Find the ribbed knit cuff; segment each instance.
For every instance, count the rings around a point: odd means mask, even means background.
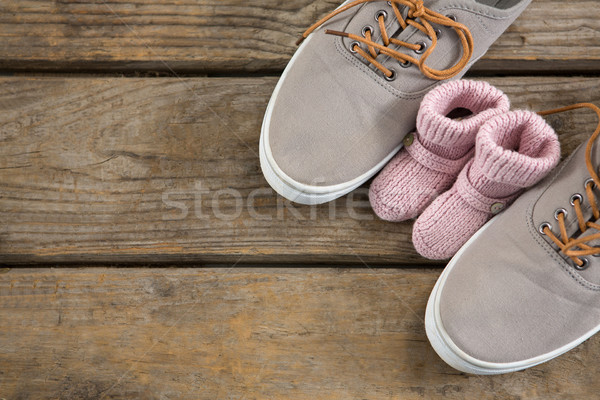
[[[479,128],[484,122],[497,115],[507,112],[510,106],[507,96],[498,89],[483,81],[458,80],[443,84],[426,95],[421,103],[417,119],[417,129],[421,137],[438,145],[448,147],[467,147],[471,146]],[[472,112],[470,116],[460,119],[452,119],[447,117],[448,113],[457,108],[465,108]]]
[[[539,115],[529,111],[516,111],[495,117],[482,126],[476,139],[476,150],[474,167],[481,171],[486,177],[493,181],[525,188],[533,185],[547,175],[557,164],[560,158],[560,145],[556,133]]]

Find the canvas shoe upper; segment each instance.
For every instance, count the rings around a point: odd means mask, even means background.
[[[600,126],[586,145],[581,146],[545,179],[518,198],[512,206],[485,225],[452,259],[441,275],[429,299],[426,314],[426,333],[434,349],[451,366],[461,371],[478,374],[496,374],[520,370],[549,360],[575,347],[600,329],[600,259],[590,254],[600,254],[600,228],[600,213],[597,209],[599,196],[597,169],[600,164],[600,146],[596,140]],[[586,156],[587,147],[591,155]],[[600,117],[600,109],[595,109]]]
[[[349,8],[314,27],[289,63],[277,85],[267,108],[262,128],[260,146],[261,166],[267,180],[275,190],[288,199],[307,204],[315,204],[332,200],[350,191],[374,175],[399,150],[404,136],[414,129],[419,102],[427,92],[444,80],[460,78],[527,6],[531,0],[401,0],[368,2],[359,0],[343,4]]]

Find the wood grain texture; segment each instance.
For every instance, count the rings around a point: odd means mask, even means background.
[[[210,72],[224,73],[257,71],[270,72],[282,70],[295,50],[295,41],[305,29],[339,4],[337,0],[205,0],[187,1],[155,0],[90,2],[46,0],[37,1],[27,0],[22,1],[0,0],[0,69],[8,70],[97,71],[150,71],[203,73]],[[567,2],[555,0],[535,0],[525,12],[492,47],[487,55],[473,67],[474,71],[596,71],[600,69],[600,11],[597,1],[576,0]]]
[[[411,245],[411,223],[387,223],[376,219],[368,204],[366,187],[330,204],[313,207],[292,204],[275,195],[262,176],[257,153],[262,116],[276,78],[191,79],[162,78],[148,79],[118,78],[13,78],[0,78],[0,142],[0,263],[109,262],[211,262],[242,263],[321,262],[421,264],[427,262],[418,256]],[[600,78],[494,78],[489,81],[507,92],[515,106],[540,110],[583,101],[600,102]],[[564,155],[589,136],[597,124],[592,112],[576,112],[548,118],[561,135]]]
[[[452,369],[437,357],[425,337],[423,319],[427,299],[440,270],[305,269],[301,268],[243,269],[156,269],[61,268],[55,269],[13,269],[0,275],[0,398],[13,399],[287,399],[351,400],[356,399],[592,399],[600,392],[597,363],[600,343],[598,335],[564,356],[522,372],[492,377],[466,375]]]

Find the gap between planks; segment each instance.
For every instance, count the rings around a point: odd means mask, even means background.
[[[296,49],[294,43],[306,28],[339,5],[342,1],[322,0],[297,0],[292,2],[284,0],[201,0],[194,2],[176,2],[171,0],[102,2],[67,2],[51,0],[4,2],[0,7],[0,69],[8,71],[36,70],[41,71],[167,71],[203,73],[280,72]],[[583,0],[564,1],[550,0],[535,0],[473,68],[477,71],[503,74],[507,71],[526,73],[544,71],[598,71],[600,66],[600,10],[595,1]]]
[[[378,220],[369,208],[366,186],[330,204],[313,207],[294,205],[275,195],[263,179],[257,156],[259,136],[263,113],[277,78],[139,78],[64,78],[0,77],[0,104],[4,110],[0,120],[0,212],[4,221],[0,225],[0,262],[5,264],[58,263],[207,263],[246,264],[267,263],[330,264],[351,263],[358,266],[430,264],[411,247],[411,223],[390,223]],[[597,78],[515,77],[487,79],[508,94],[514,106],[542,110],[584,101],[600,102],[600,82]],[[589,137],[598,122],[592,113],[572,112],[547,118],[560,134],[564,156]]]

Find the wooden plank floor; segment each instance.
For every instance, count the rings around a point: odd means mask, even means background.
[[[441,362],[426,340],[422,323],[426,301],[440,270],[305,269],[301,268],[245,269],[232,268],[202,269],[188,268],[124,269],[87,267],[79,269],[18,269],[0,274],[1,361],[0,399],[56,398],[67,399],[106,399],[129,398],[152,399],[413,399],[434,398],[457,399],[590,399],[600,391],[597,362],[600,347],[600,337],[595,337],[565,356],[522,372],[492,377],[461,374]]]
[[[314,207],[295,205],[275,195],[262,176],[257,154],[261,118],[277,78],[62,78],[9,77],[0,80],[0,104],[5,104],[1,120],[3,145],[0,149],[0,208],[4,223],[0,225],[0,261],[11,263],[94,262],[238,262],[250,263],[319,262],[421,264],[428,262],[416,254],[410,241],[411,223],[387,223],[376,218],[368,205],[367,186],[333,203]],[[515,106],[541,110],[581,101],[600,101],[600,81],[596,78],[514,77],[488,79],[507,93]],[[560,131],[564,154],[568,154],[596,128],[596,115],[590,112],[576,112],[553,116],[548,120]]]
[[[94,2],[67,0],[0,0],[0,339],[0,400],[27,399],[466,399],[598,399],[600,340],[597,336],[560,358],[522,372],[493,377],[466,376],[445,365],[428,345],[422,321],[428,296],[443,266],[418,257],[410,242],[411,223],[395,224],[377,220],[368,206],[366,186],[330,204],[313,207],[294,205],[275,195],[262,177],[256,152],[263,113],[278,76],[295,50],[294,42],[303,30],[342,0],[117,0]],[[541,110],[587,100],[600,104],[600,9],[597,1],[533,0],[532,4],[467,75],[473,79],[485,79],[508,93],[514,107]],[[564,156],[589,137],[597,122],[591,113],[577,112],[547,118],[559,132]]]
[[[199,0],[193,1],[153,0],[87,2],[46,0],[4,1],[0,1],[0,51],[4,56],[0,61],[0,68],[15,70],[53,70],[136,71],[145,70],[171,72],[250,72],[281,71],[295,50],[295,42],[306,28],[340,4],[338,0],[252,0]],[[492,47],[487,55],[473,67],[474,71],[585,71],[597,71],[600,66],[600,22],[597,17],[598,2],[593,0],[534,0],[527,10]]]

